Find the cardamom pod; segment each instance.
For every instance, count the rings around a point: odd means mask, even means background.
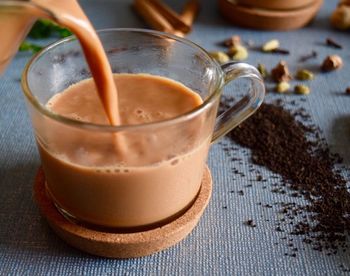
[[[295,93],[297,94],[306,95],[310,94],[311,91],[309,87],[305,85],[296,85],[294,89]]]
[[[280,93],[284,93],[288,91],[290,88],[290,84],[288,82],[282,81],[283,82],[279,82],[275,88],[276,92]]]
[[[216,60],[218,63],[222,64],[226,63],[230,61],[230,57],[225,53],[221,51],[215,51],[213,52],[209,52],[209,56]]]
[[[312,80],[314,79],[314,75],[311,71],[304,69],[302,69],[298,71],[297,70],[296,77],[299,80]]]
[[[240,45],[237,45],[230,47],[228,54],[231,55],[232,59],[239,61],[241,61],[247,59],[249,54],[248,55],[248,51],[244,46]]]
[[[268,72],[264,64],[259,63],[257,66],[257,69],[260,73],[263,78],[266,78],[268,76]]]
[[[263,44],[262,49],[263,52],[270,52],[279,48],[280,44],[280,42],[276,39],[272,39],[274,40],[271,40]]]

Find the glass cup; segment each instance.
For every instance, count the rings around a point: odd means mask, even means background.
[[[259,73],[254,67],[243,63],[229,63],[221,66],[208,55],[202,48],[187,40],[159,32],[134,29],[111,29],[98,32],[104,46],[114,73],[143,73],[165,77],[179,82],[196,92],[202,97],[203,103],[195,109],[171,119],[137,125],[124,125],[120,126],[98,125],[64,117],[49,110],[46,105],[52,97],[74,84],[91,77],[90,72],[79,44],[74,36],[58,41],[40,52],[29,63],[23,72],[22,84],[38,147],[46,180],[46,189],[56,207],[64,216],[87,227],[131,231],[150,228],[164,224],[184,213],[194,201],[201,187],[201,181],[210,145],[251,115],[262,103],[264,95],[264,85]],[[250,86],[245,97],[222,114],[217,116],[221,93],[225,84],[238,78],[246,78],[250,80]],[[116,137],[122,137],[127,151],[122,155],[116,149]]]

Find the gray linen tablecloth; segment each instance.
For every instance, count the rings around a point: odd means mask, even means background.
[[[287,241],[280,239],[286,234],[275,231],[275,223],[278,218],[277,207],[271,209],[259,207],[256,202],[271,203],[283,199],[292,200],[286,196],[271,193],[270,189],[262,189],[260,185],[249,180],[257,178],[255,173],[250,172],[248,166],[249,158],[246,154],[247,150],[240,148],[235,154],[245,162],[232,161],[223,148],[230,142],[226,139],[212,147],[208,163],[211,169],[214,181],[214,187],[212,199],[198,226],[185,240],[170,249],[144,258],[125,260],[117,260],[95,257],[81,252],[65,244],[54,234],[40,215],[32,199],[32,182],[40,162],[20,86],[21,71],[31,55],[26,53],[19,53],[7,71],[0,79],[0,275],[340,275],[344,272],[341,266],[350,266],[350,251],[329,256],[302,243],[302,237],[294,237],[294,244],[304,250],[299,251],[296,257],[284,256],[288,249]],[[336,7],[336,0],[327,0],[322,9],[312,24],[304,29],[288,32],[264,32],[241,29],[227,24],[219,15],[215,0],[206,0],[193,31],[188,38],[209,50],[217,49],[216,43],[234,34],[240,35],[246,40],[252,40],[258,45],[269,39],[278,38],[284,47],[291,51],[292,55],[284,57],[289,63],[292,71],[299,67],[298,57],[315,49],[319,54],[318,58],[309,62],[313,67],[318,66],[327,54],[338,53],[343,57],[345,64],[343,69],[335,73],[320,75],[311,83],[312,92],[301,105],[310,113],[313,122],[320,127],[333,151],[342,154],[346,165],[350,165],[350,97],[344,94],[345,87],[350,86],[350,34],[330,29],[328,18],[330,13]],[[109,27],[144,27],[143,23],[131,12],[129,0],[98,0],[81,2],[97,29]],[[247,62],[254,65],[261,62],[272,68],[282,57],[252,51]],[[343,51],[335,50],[322,45],[326,37],[332,37],[346,47]],[[269,94],[268,99],[279,98],[288,101],[299,97],[289,95],[281,96]],[[251,217],[257,224],[256,228],[248,227],[242,223]],[[236,168],[247,176],[243,177],[232,174],[232,168]],[[265,179],[272,173],[260,168]],[[244,190],[244,196],[229,191]],[[254,184],[249,190],[244,187],[248,184]],[[171,1],[179,6],[183,1]],[[49,41],[40,41],[44,44]]]

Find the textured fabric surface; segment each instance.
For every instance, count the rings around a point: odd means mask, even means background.
[[[32,181],[40,163],[19,82],[22,69],[29,58],[29,54],[19,53],[7,71],[0,79],[0,268],[0,275],[339,275],[343,273],[341,265],[350,266],[350,251],[332,256],[328,256],[302,244],[302,237],[294,237],[294,244],[302,249],[295,258],[283,255],[288,251],[287,241],[281,239],[285,234],[274,231],[276,221],[278,217],[277,208],[268,209],[257,205],[257,202],[272,203],[282,199],[292,201],[289,197],[271,193],[269,189],[262,189],[261,185],[251,180],[257,177],[248,169],[249,153],[246,149],[241,148],[233,154],[242,158],[243,162],[233,161],[224,149],[229,142],[226,138],[211,148],[209,163],[214,178],[214,189],[211,201],[198,226],[184,241],[165,251],[143,258],[127,260],[115,260],[96,257],[81,252],[65,244],[54,234],[40,215],[32,199]],[[262,32],[237,28],[228,24],[219,16],[215,0],[205,0],[201,13],[189,38],[209,50],[217,49],[216,43],[234,34],[239,34],[246,40],[252,40],[258,45],[267,40],[278,37],[283,47],[291,50],[292,55],[285,57],[293,71],[301,66],[298,62],[298,57],[316,48],[320,57],[307,63],[313,68],[317,67],[326,55],[338,52],[344,58],[345,64],[344,68],[336,73],[318,75],[310,84],[313,92],[298,106],[304,106],[311,115],[314,123],[319,126],[334,152],[338,152],[344,157],[346,165],[350,165],[350,97],[343,94],[345,87],[350,86],[350,34],[332,31],[328,23],[329,15],[336,5],[336,0],[327,0],[320,13],[311,25],[301,30],[289,32]],[[97,28],[116,27],[144,27],[143,23],[135,17],[130,8],[130,1],[95,0],[81,2]],[[260,61],[270,68],[276,64],[281,57],[252,51],[247,62],[255,65]],[[332,37],[344,45],[347,49],[340,51],[322,45],[326,37]],[[299,100],[297,96],[284,96],[268,95],[268,99],[281,98],[287,101],[294,99]],[[246,227],[242,222],[251,218],[256,222],[257,228]],[[232,167],[244,173],[245,177],[232,174]],[[271,173],[260,168],[264,178],[268,178]],[[244,190],[244,196],[229,191]],[[233,86],[228,86],[227,93],[234,91]],[[174,1],[175,5],[180,5],[183,1]],[[244,187],[249,184],[253,184],[250,189]]]

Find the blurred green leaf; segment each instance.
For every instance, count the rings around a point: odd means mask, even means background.
[[[40,20],[36,21],[28,35],[28,37],[32,38],[33,39],[39,39],[48,38],[52,36],[57,36],[61,38],[63,38],[72,35],[72,33],[66,28],[64,28],[55,23],[50,20],[46,19],[38,19]],[[29,51],[33,53],[35,53],[39,51],[43,48],[39,45],[30,42],[26,40],[21,45],[19,49],[19,51]]]
[[[64,38],[69,36],[73,34],[67,29],[65,28],[61,28],[58,30],[56,30],[58,34],[61,38]]]
[[[24,41],[20,46],[19,51],[30,51],[34,53],[35,53],[41,50],[42,48],[41,46],[31,43],[27,41]]]
[[[72,34],[67,28],[64,28],[55,23],[50,20],[46,19],[41,19],[37,21],[36,21],[28,35],[30,38],[37,39],[47,38],[51,36],[55,35],[62,38],[69,36]]]

